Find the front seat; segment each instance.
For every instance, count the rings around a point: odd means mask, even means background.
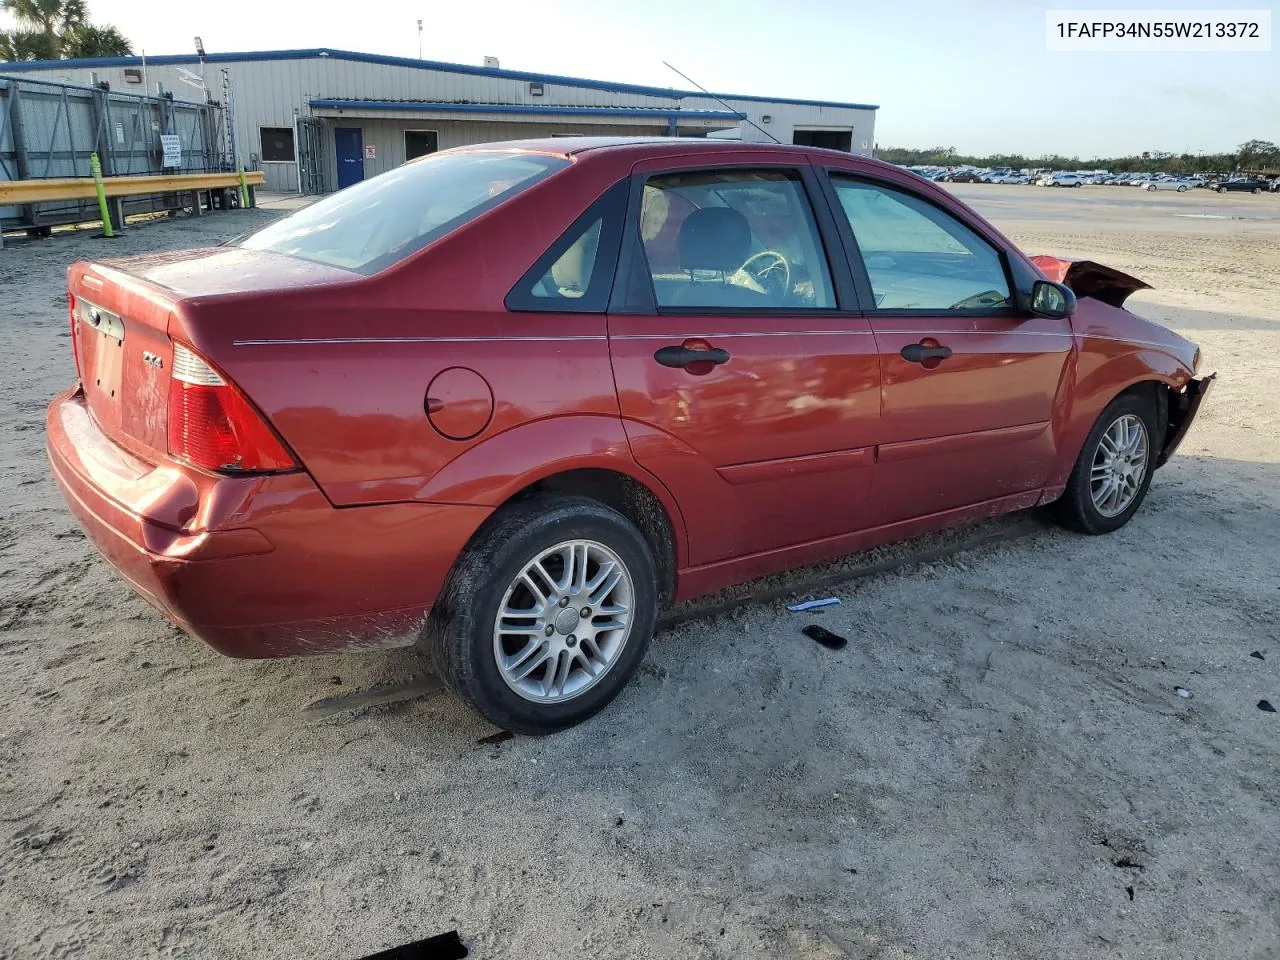
[[[683,221],[677,239],[677,252],[680,268],[689,273],[689,283],[678,286],[672,294],[673,306],[758,307],[768,301],[767,295],[728,281],[729,276],[739,270],[750,255],[752,233],[746,218],[736,210],[726,207],[709,207],[693,211]],[[712,272],[719,275],[709,279],[695,276],[695,271]]]

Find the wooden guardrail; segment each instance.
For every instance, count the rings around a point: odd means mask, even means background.
[[[234,172],[104,177],[102,182],[106,197],[117,197],[240,187],[240,174]],[[94,199],[97,195],[94,177],[13,180],[0,180],[0,206],[16,205],[69,200]],[[257,187],[265,184],[265,174],[261,171],[247,171],[244,175],[247,186]]]

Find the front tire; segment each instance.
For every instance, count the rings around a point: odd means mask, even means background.
[[[1156,446],[1157,428],[1154,404],[1149,397],[1127,392],[1113,400],[1099,417],[1084,444],[1062,498],[1054,505],[1059,519],[1068,528],[1091,535],[1109,533],[1125,525],[1138,510],[1149,488],[1158,450]]]
[[[1220,194],[1225,194],[1228,190],[1224,187],[1218,187],[1216,191]]]
[[[515,733],[541,735],[576,725],[600,711],[622,690],[641,663],[655,627],[658,609],[657,567],[647,541],[630,521],[604,504],[579,496],[539,497],[508,506],[483,529],[452,569],[429,621],[424,641],[437,673],[448,688],[495,725]]]

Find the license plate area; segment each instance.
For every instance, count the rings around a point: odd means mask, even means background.
[[[118,422],[124,360],[124,324],[119,316],[86,301],[78,301],[77,306],[78,331],[82,368],[81,373],[89,408],[104,426],[115,426]]]

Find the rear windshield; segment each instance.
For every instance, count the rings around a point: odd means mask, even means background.
[[[439,154],[407,164],[322,199],[232,243],[251,249],[271,251],[366,274],[379,272],[570,163],[561,157],[515,152],[464,152]]]

